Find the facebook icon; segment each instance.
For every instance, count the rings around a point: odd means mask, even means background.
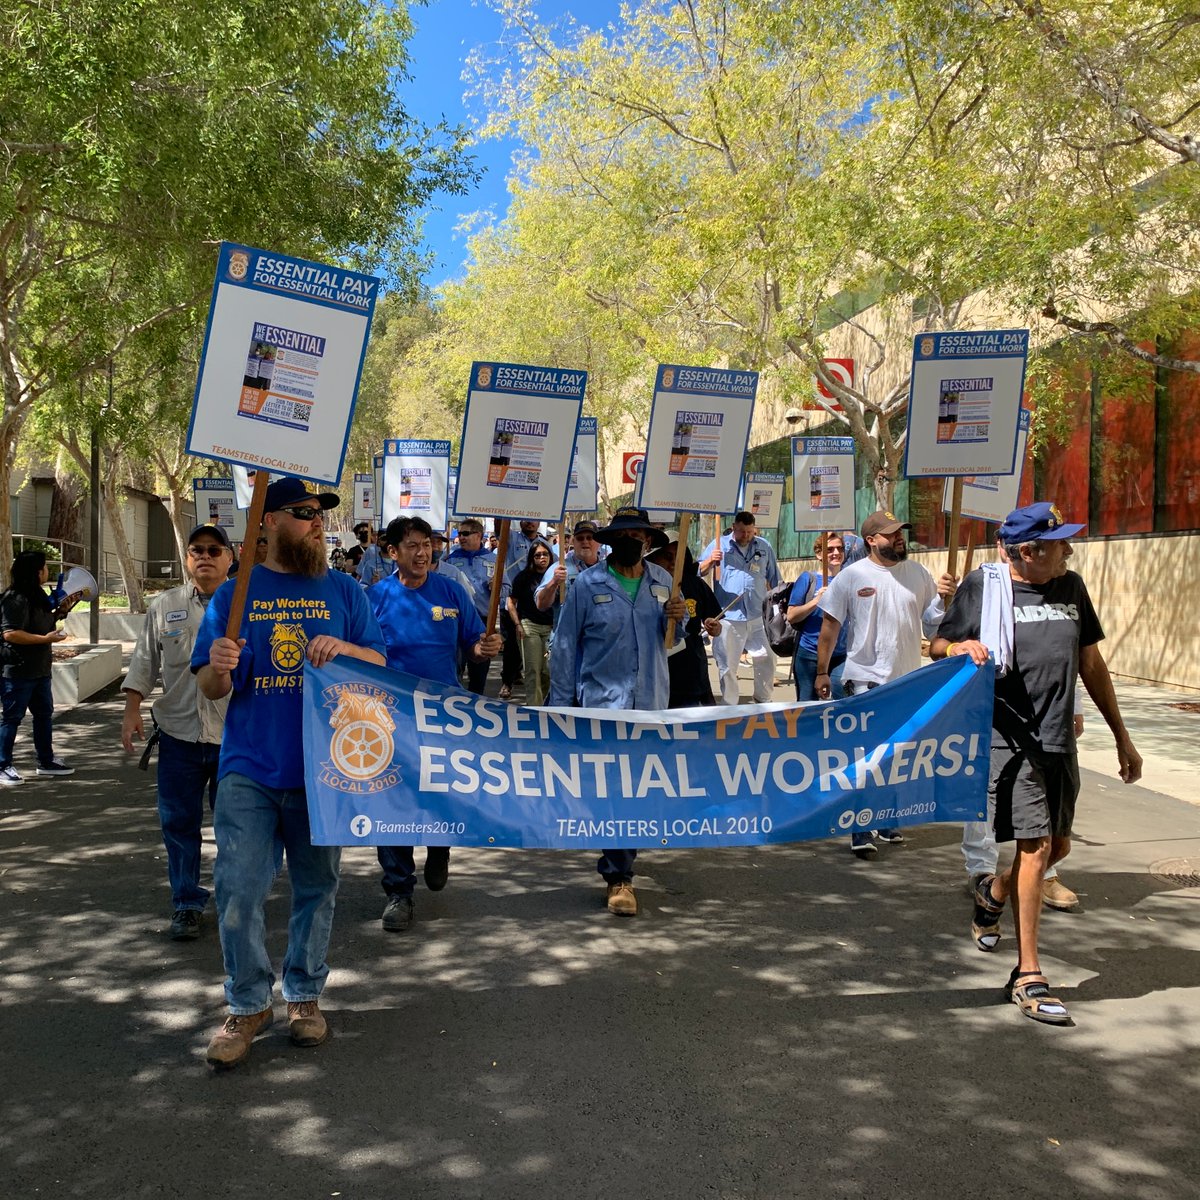
[[[373,826],[372,821],[366,815],[358,815],[351,819],[350,825],[351,831],[356,837],[364,838],[371,833]]]

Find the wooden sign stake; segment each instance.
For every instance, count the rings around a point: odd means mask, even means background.
[[[510,520],[504,519],[498,526],[498,544],[496,552],[496,566],[493,576],[491,593],[485,632],[490,635],[496,630],[500,598],[504,575],[504,565],[506,560],[510,529]]]
[[[255,474],[250,506],[247,514],[246,535],[236,580],[235,589],[225,633],[226,638],[234,641],[238,640],[253,567],[254,549],[247,555],[246,547],[256,547],[264,513],[266,493],[270,478],[269,471],[258,469]]]
[[[956,571],[960,531],[963,488],[963,479],[961,476],[954,478],[952,494],[952,504],[950,520],[947,573],[954,577]]]
[[[973,557],[976,546],[976,541],[978,522],[972,521],[969,526],[963,573],[964,577],[972,570]]]
[[[677,542],[670,598],[675,599],[680,593],[680,587],[684,564],[692,514],[687,512],[681,515],[679,527],[679,537]],[[674,644],[676,625],[676,619],[672,617],[668,619],[665,641],[666,648],[670,650]]]

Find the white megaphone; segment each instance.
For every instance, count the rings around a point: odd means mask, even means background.
[[[98,596],[98,587],[95,579],[88,570],[80,566],[73,566],[64,573],[60,572],[57,583],[50,595],[50,601],[57,616],[64,617],[77,604],[82,601],[90,601]]]

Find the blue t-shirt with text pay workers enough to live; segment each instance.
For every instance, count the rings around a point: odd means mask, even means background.
[[[322,633],[385,654],[383,636],[360,585],[346,573],[331,571],[318,578],[278,572],[260,565],[253,568],[239,636],[246,639],[234,677],[220,757],[219,778],[235,771],[271,788],[292,789],[304,787],[304,761],[302,745],[302,700],[303,670],[309,642]],[[224,634],[235,588],[232,579],[219,588],[209,605],[195,643],[191,663],[193,672],[208,664],[212,641]]]

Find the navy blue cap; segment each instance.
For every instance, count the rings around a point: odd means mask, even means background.
[[[303,481],[297,478],[285,476],[270,483],[266,492],[264,512],[275,512],[285,506],[306,503],[315,503],[322,509],[330,509],[339,505],[340,497],[335,493],[313,493],[308,491]]]
[[[1067,539],[1076,536],[1086,527],[1082,524],[1065,524],[1061,513],[1056,505],[1050,502],[1038,502],[1010,512],[998,532],[998,539],[1007,544],[1017,544],[1034,541]]]

